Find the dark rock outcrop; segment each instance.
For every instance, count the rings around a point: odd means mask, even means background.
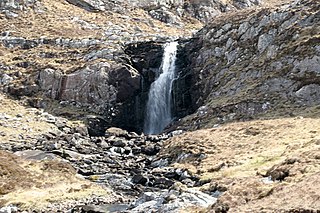
[[[71,74],[62,74],[61,72],[50,69],[46,69],[40,72],[38,81],[41,89],[45,91],[51,98],[59,100],[74,101],[84,106],[86,106],[97,109],[94,110],[99,113],[103,112],[112,107],[115,103],[123,101],[130,97],[134,96],[136,92],[140,89],[140,78],[138,73],[133,69],[122,66],[118,66],[114,67],[108,63],[98,63],[79,70]]]
[[[98,1],[99,2],[93,1],[77,0],[67,0],[67,2],[74,5],[82,8],[90,12],[96,12],[104,10],[104,8],[100,6],[100,2]]]
[[[136,94],[123,100],[122,104],[117,106],[119,113],[113,120],[114,125],[118,126],[122,128],[127,129],[131,131],[142,132],[143,128],[143,124],[145,115],[145,107],[147,102],[149,89],[152,82],[155,80],[156,72],[159,68],[161,64],[163,53],[163,43],[157,42],[143,42],[131,44],[126,47],[125,52],[130,60],[129,63],[137,70],[140,75],[140,83],[141,87],[137,90]],[[127,88],[131,91],[133,89]]]

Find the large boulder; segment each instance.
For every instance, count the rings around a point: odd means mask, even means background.
[[[78,70],[69,74],[64,74],[58,71],[50,69],[45,69],[40,72],[38,80],[40,87],[50,98],[72,102],[91,108],[100,113],[110,109],[115,103],[124,101],[128,98],[134,96],[140,88],[140,76],[134,69],[119,65],[113,66],[108,63],[97,63]]]

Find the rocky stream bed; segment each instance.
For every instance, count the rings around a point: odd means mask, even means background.
[[[171,137],[174,132],[169,135],[157,135],[151,136],[140,135],[117,128],[110,128],[106,130],[105,136],[95,137],[89,136],[87,127],[68,127],[66,119],[53,116],[47,113],[44,113],[39,117],[44,116],[47,121],[55,124],[57,129],[33,138],[33,142],[18,143],[14,142],[0,143],[0,150],[7,150],[27,160],[57,160],[69,163],[76,169],[79,177],[87,179],[105,187],[112,189],[114,198],[110,200],[100,196],[78,201],[72,201],[65,203],[55,203],[45,208],[40,210],[40,212],[117,212],[176,212],[180,209],[192,205],[206,207],[216,202],[215,192],[201,192],[191,188],[204,184],[197,176],[184,169],[177,168],[170,166],[172,159],[157,156],[162,147],[163,141]],[[1,122],[12,119],[8,116],[2,115]],[[10,207],[2,208],[0,212],[10,212]],[[185,156],[179,156],[180,159]]]

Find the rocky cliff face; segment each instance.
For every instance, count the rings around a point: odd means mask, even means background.
[[[285,6],[277,9],[249,10],[239,13],[232,13],[221,17],[214,23],[208,25],[197,34],[196,38],[185,43],[185,57],[187,62],[183,72],[189,73],[192,84],[190,88],[191,105],[200,107],[196,114],[190,117],[194,121],[191,125],[195,128],[236,119],[248,119],[261,114],[271,114],[277,111],[284,115],[290,111],[294,114],[294,109],[302,110],[306,107],[311,107],[319,104],[320,91],[319,80],[320,61],[319,42],[319,4],[313,1],[302,1],[290,6]]]
[[[80,0],[57,1],[55,5],[48,1],[11,1],[2,1],[0,6],[4,19],[8,19],[7,23],[0,24],[3,30],[0,41],[3,45],[0,54],[5,55],[1,69],[2,82],[4,90],[15,96],[29,96],[33,106],[46,106],[43,102],[33,98],[42,92],[47,97],[88,109],[92,113],[102,114],[109,120],[115,119],[113,123],[139,132],[143,125],[144,107],[149,86],[153,80],[154,69],[158,69],[162,48],[150,49],[153,45],[150,41],[157,43],[182,37],[190,36],[193,31],[201,26],[198,21],[206,22],[219,13],[247,7],[261,3],[257,1],[232,1],[228,2],[220,1],[213,2],[209,1],[114,1],[102,0],[98,1]],[[183,92],[183,99],[176,95],[175,116],[181,117],[195,110],[190,110],[188,106],[191,102],[189,92]],[[132,49],[129,44],[137,42],[138,48],[145,50],[145,54],[154,54],[154,60],[145,59],[142,52],[138,54],[121,49]],[[187,80],[183,84],[180,80],[176,85],[179,91],[188,90],[194,82]],[[35,15],[33,28],[28,27],[28,20]],[[17,32],[9,26],[17,26]],[[144,64],[142,60],[147,60],[150,64]]]
[[[94,111],[102,113],[106,111],[117,102],[122,102],[131,97],[136,95],[137,92],[140,88],[140,79],[139,74],[134,69],[130,69],[124,66],[112,67],[107,63],[98,63],[79,70],[71,74],[67,74],[65,75],[57,71],[50,69],[45,69],[39,73],[39,88],[46,92],[48,97],[55,99],[64,101],[80,103],[85,107],[93,108],[96,107]]]

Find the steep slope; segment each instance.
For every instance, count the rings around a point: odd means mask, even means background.
[[[184,119],[186,127],[190,124],[192,128],[211,127],[215,124],[233,120],[248,119],[256,117],[291,116],[302,114],[319,115],[317,107],[320,99],[319,73],[320,55],[319,47],[320,29],[319,4],[314,1],[300,1],[293,4],[274,9],[250,10],[227,14],[221,16],[197,33],[194,39],[186,43],[181,55],[186,57],[181,65],[181,76],[185,76],[177,84],[190,84],[189,91],[184,88],[178,88],[176,96],[181,105],[185,105],[179,97],[190,97],[189,102],[194,110],[198,109],[197,113]]]

